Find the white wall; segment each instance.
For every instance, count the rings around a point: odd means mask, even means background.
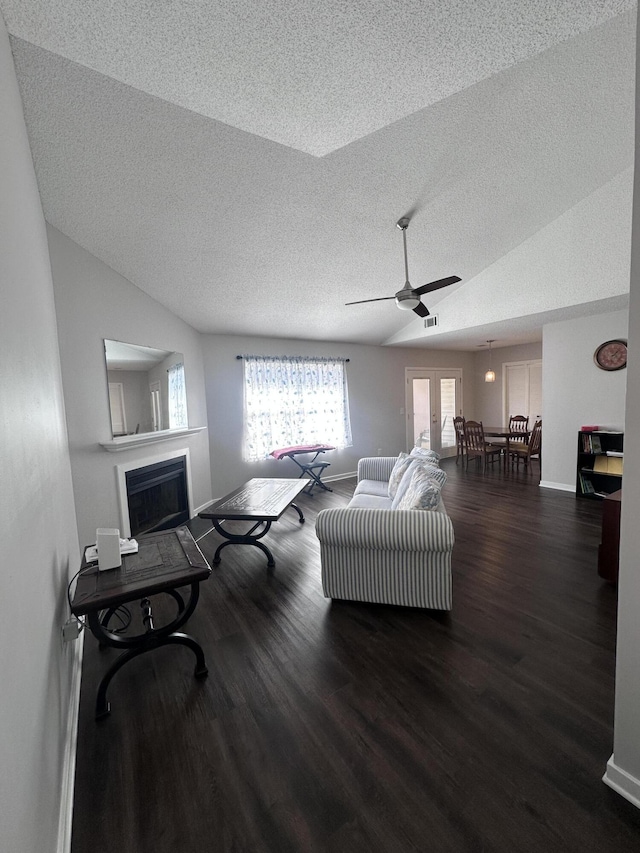
[[[156,454],[187,446],[190,450],[193,496],[195,509],[211,500],[209,448],[206,430],[199,434],[131,450],[108,453],[98,444],[112,439],[103,342],[104,338],[184,353],[189,426],[206,426],[207,418],[200,334],[120,275],[50,225],[48,234],[51,257],[74,491],[78,515],[78,527],[81,543],[87,544],[95,540],[95,528],[102,526],[120,528],[120,518],[116,487],[116,465],[136,461],[143,465]]]
[[[57,849],[62,800],[69,794],[70,763],[68,729],[73,717],[73,675],[79,671],[80,644],[62,645],[61,627],[68,614],[66,595],[67,582],[79,566],[79,547],[77,539],[56,332],[55,313],[45,227],[22,112],[7,33],[0,16],[0,187],[0,281],[2,285],[2,308],[0,312],[0,360],[2,367],[0,402],[2,485],[0,492],[0,517],[2,521],[2,570],[0,574],[0,681],[2,688],[0,707],[0,847],[4,853],[50,853]]]
[[[203,338],[212,469],[213,494],[218,497],[252,477],[296,477],[299,471],[291,460],[267,460],[255,463],[242,462],[243,410],[242,362],[235,357],[240,354],[341,356],[350,358],[347,370],[353,442],[352,447],[325,455],[325,460],[330,462],[329,476],[355,472],[359,457],[374,455],[380,447],[383,455],[395,455],[406,447],[406,415],[400,412],[405,406],[405,367],[463,367],[464,405],[474,409],[473,384],[466,379],[473,375],[475,354],[411,348],[397,348],[246,337],[208,335]]]
[[[640,526],[638,522],[640,498],[640,362],[640,151],[636,142],[636,172],[634,192],[633,233],[631,270],[631,287],[629,321],[629,362],[627,372],[627,397],[625,447],[625,475],[623,479],[621,529],[616,672],[616,687],[613,754],[608,764],[605,779],[608,784],[640,807],[640,618],[640,572],[638,566],[638,555],[640,551]],[[640,95],[636,89],[636,141],[640,128]],[[636,69],[640,72],[640,50]]]
[[[491,358],[487,348],[480,350],[475,357],[475,372],[473,378],[476,390],[476,406],[474,418],[481,421],[486,425],[502,426],[504,422],[503,405],[503,386],[502,367],[504,363],[542,359],[542,342],[516,346],[492,348]],[[496,381],[492,383],[486,383],[483,378],[490,365],[496,374]],[[513,411],[509,414],[519,414]]]
[[[627,369],[609,373],[598,368],[593,358],[596,348],[606,340],[618,338],[627,339],[628,323],[628,312],[624,311],[549,324],[543,328],[543,442],[542,481],[547,485],[575,490],[577,451],[577,434],[582,425],[596,425],[606,428],[624,429]]]

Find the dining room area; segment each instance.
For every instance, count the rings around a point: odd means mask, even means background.
[[[533,461],[537,463],[535,472],[539,481],[541,474],[542,442],[542,419],[538,417],[530,427],[528,415],[510,415],[507,426],[484,425],[482,421],[468,420],[462,415],[453,418],[456,438],[456,464],[460,464],[468,469],[470,461],[474,461],[476,466],[484,472],[492,465],[497,462],[504,472],[519,470],[521,464],[525,473],[534,475]]]
[[[522,471],[538,484],[541,479],[542,423],[542,348],[538,343],[513,347],[498,344],[499,355],[493,351],[494,340],[479,344],[472,371],[451,369],[422,370],[407,369],[407,408],[408,418],[407,447],[418,446],[437,451],[442,458],[455,457],[455,465],[466,472],[476,467],[482,473],[499,470],[506,473]]]

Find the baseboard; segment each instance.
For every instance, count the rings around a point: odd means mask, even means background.
[[[211,503],[219,498],[213,498],[200,506],[192,510],[191,513],[190,518],[194,518],[203,510],[211,505]]]
[[[358,476],[355,470],[354,472],[350,472],[328,476],[322,476],[322,482],[332,482],[350,478]]]
[[[70,853],[71,846],[74,792],[80,695],[84,641],[84,633],[74,644],[74,653],[69,701],[69,709],[65,737],[59,820],[56,853]]]
[[[602,780],[606,784],[638,808],[640,808],[640,780],[632,776],[620,768],[616,766],[613,754],[607,763],[607,768]]]
[[[572,485],[541,480],[539,484],[540,487],[574,493],[575,495],[575,484]]]

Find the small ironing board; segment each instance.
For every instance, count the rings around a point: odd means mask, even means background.
[[[276,459],[289,458],[302,470],[299,477],[308,476],[310,483],[305,493],[311,495],[315,486],[327,491],[333,491],[321,479],[324,472],[331,463],[323,461],[318,461],[318,456],[326,451],[335,449],[335,447],[327,444],[316,444],[287,447],[274,450],[269,454]],[[308,457],[299,461],[298,456]]]

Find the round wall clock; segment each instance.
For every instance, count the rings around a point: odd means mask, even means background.
[[[627,363],[627,343],[623,340],[616,339],[605,342],[598,347],[594,354],[594,360],[597,366],[602,369],[608,371],[615,371],[626,367]]]

